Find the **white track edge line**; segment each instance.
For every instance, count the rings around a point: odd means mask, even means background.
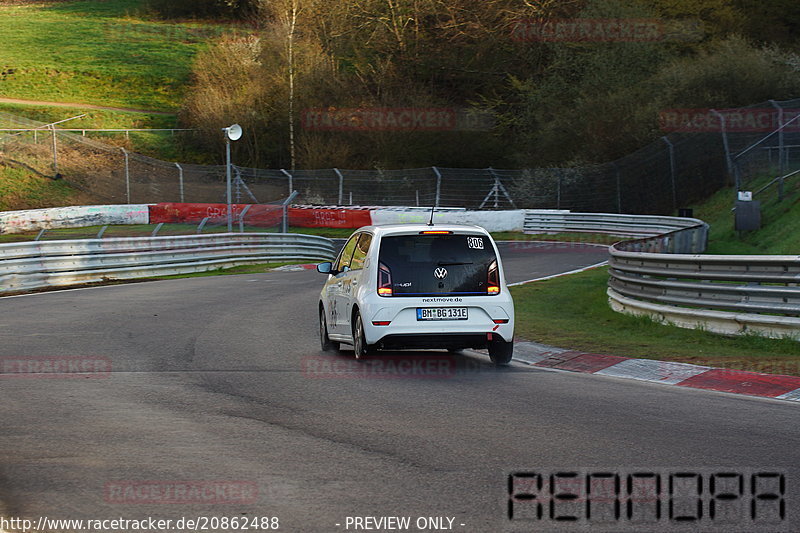
[[[539,281],[543,281],[582,272],[602,266],[607,265],[609,261],[604,261],[599,263],[570,271],[552,275],[547,276],[514,283],[506,285],[509,287],[519,286],[525,284]]]

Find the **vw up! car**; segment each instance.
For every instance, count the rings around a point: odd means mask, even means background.
[[[364,227],[356,231],[346,242],[335,261],[318,264],[317,270],[329,276],[321,292],[318,306],[321,347],[324,351],[338,350],[341,344],[351,345],[358,359],[379,350],[412,349],[447,349],[453,351],[466,348],[487,349],[491,360],[498,365],[509,364],[513,351],[514,313],[513,301],[506,285],[501,259],[491,236],[482,227],[463,225],[436,225],[399,224]]]

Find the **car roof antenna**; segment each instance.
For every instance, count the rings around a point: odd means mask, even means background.
[[[432,226],[434,225],[433,218],[434,220],[434,215],[435,205],[432,205],[431,210],[430,219],[428,225],[428,226]]]

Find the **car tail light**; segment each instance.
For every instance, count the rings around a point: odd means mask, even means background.
[[[392,322],[390,321],[372,321],[372,324],[375,326],[387,326]]]
[[[389,268],[383,263],[379,263],[378,282],[378,294],[381,296],[392,296],[393,292],[392,287],[391,272]]]
[[[500,290],[499,275],[499,271],[497,262],[495,259],[490,265],[488,270],[487,287],[487,294],[492,295],[499,294]]]
[[[422,235],[449,235],[454,233],[452,231],[444,230],[426,230],[424,231],[420,231],[419,234]]]
[[[511,319],[493,319],[493,322],[496,324],[505,324],[509,323],[509,320]]]

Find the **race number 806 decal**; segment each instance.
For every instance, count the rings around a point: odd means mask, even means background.
[[[467,237],[468,248],[471,249],[483,250],[484,246],[483,237]]]

